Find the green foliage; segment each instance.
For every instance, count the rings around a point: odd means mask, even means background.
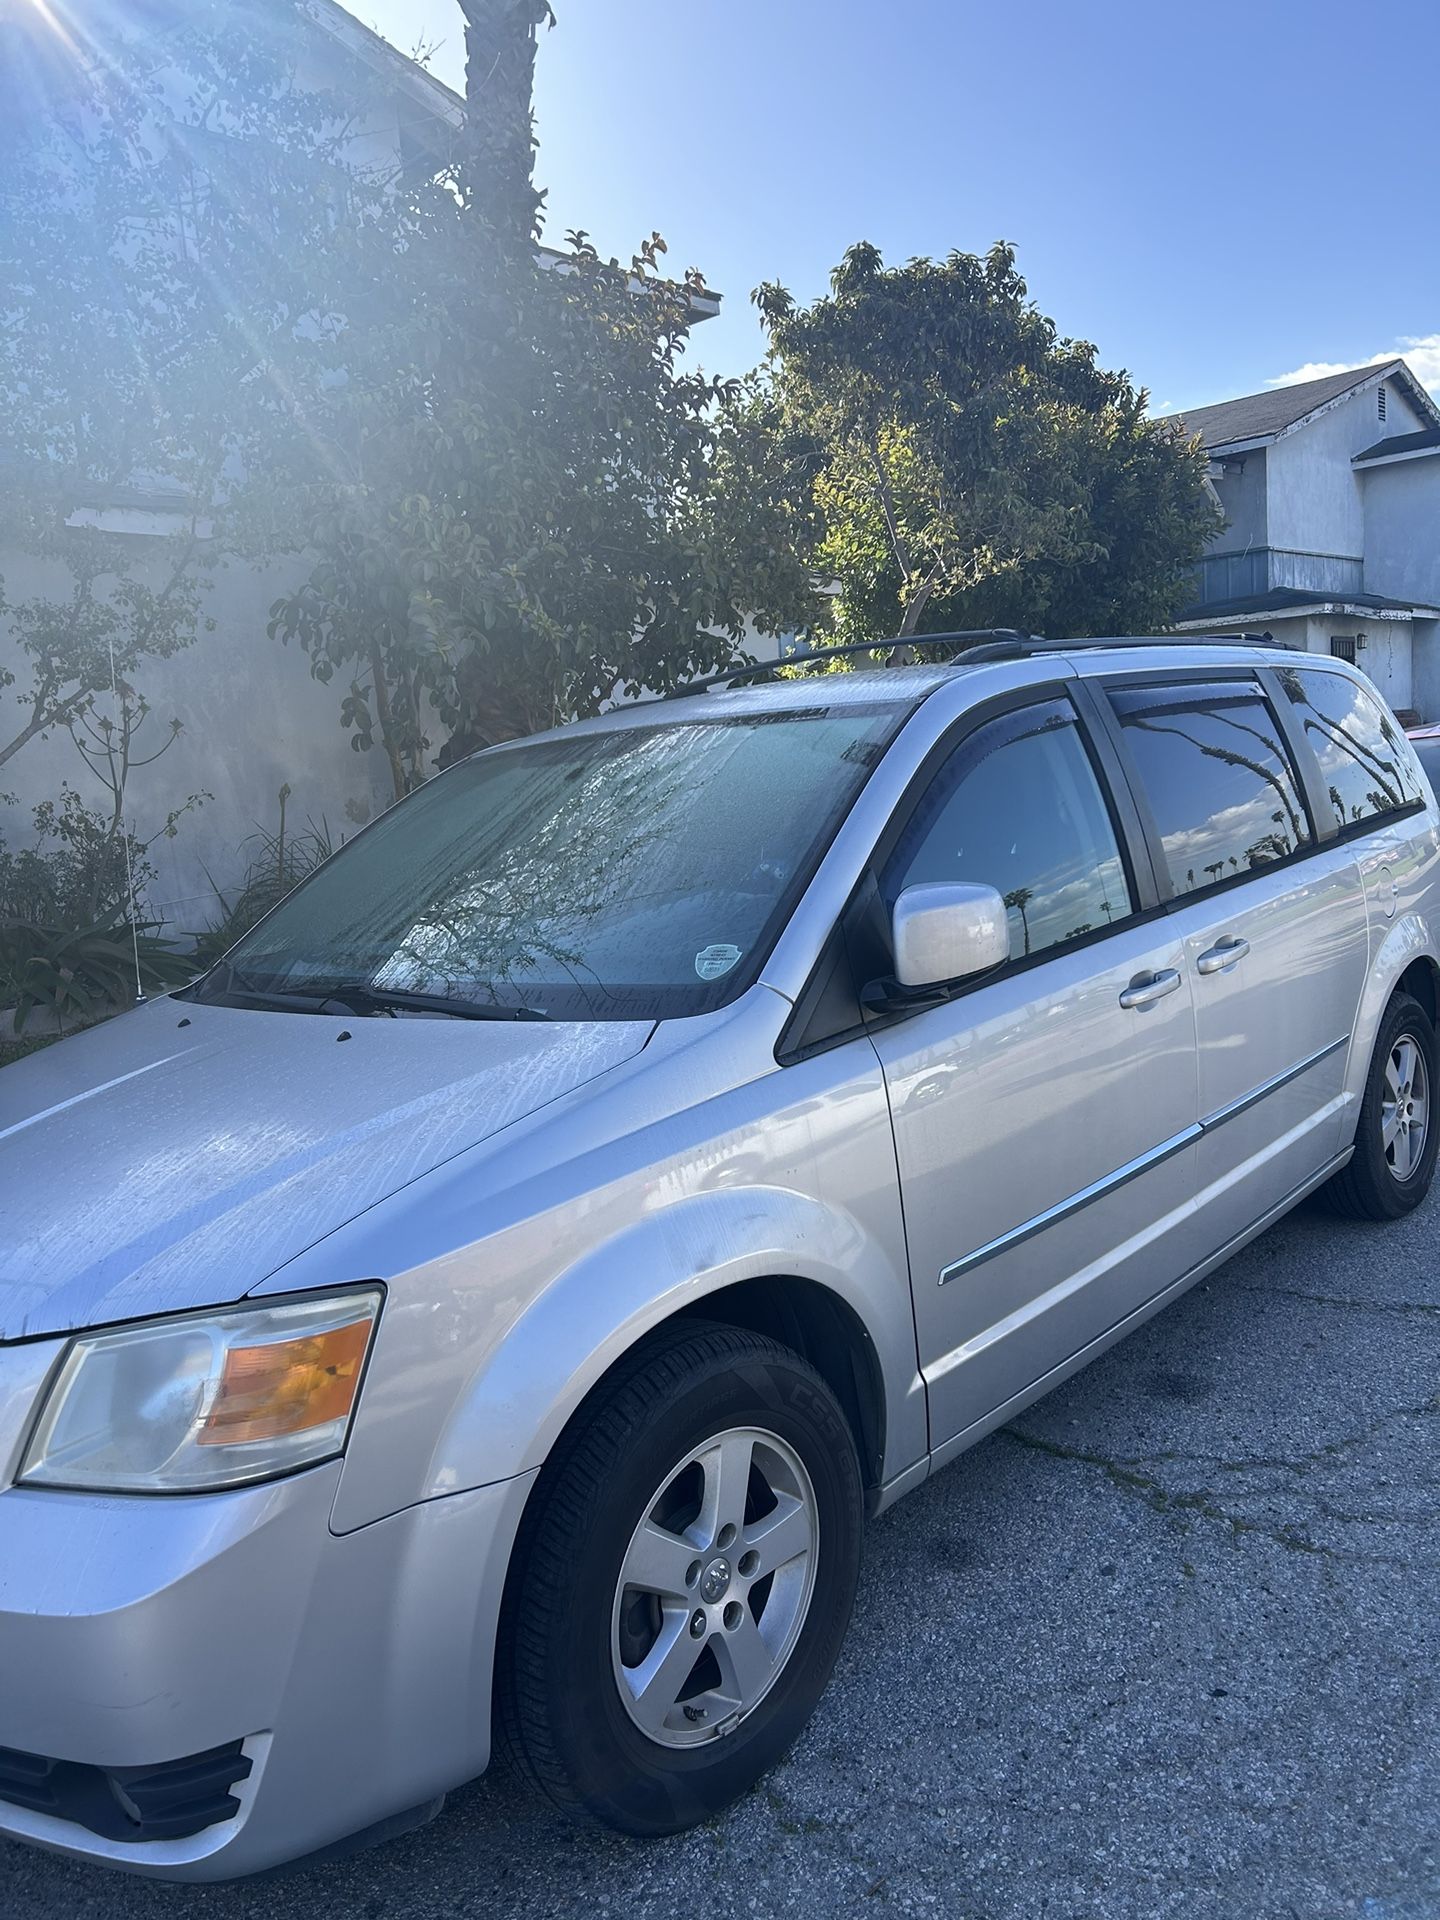
[[[397,796],[423,776],[438,731],[452,735],[446,757],[596,710],[618,691],[664,690],[733,658],[765,559],[715,513],[716,406],[728,389],[681,364],[703,283],[694,271],[672,280],[660,271],[664,242],[652,235],[627,265],[601,258],[584,233],[569,234],[563,254],[537,248],[541,198],[531,183],[530,77],[544,0],[465,0],[472,111],[444,168],[405,180],[342,227],[320,262],[317,306],[334,324],[288,343],[285,388],[299,399],[310,433],[269,476],[275,520],[318,559],[302,586],[275,606],[272,631],[305,647],[316,675],[342,688],[342,718],[357,748],[382,743]]]
[[[0,918],[34,924],[84,925],[123,911],[129,898],[126,842],[97,811],[86,807],[75,789],[63,786],[59,801],[42,803],[33,812],[35,844],[15,852],[0,842]],[[139,888],[153,876],[143,847],[131,835],[128,851]]]
[[[219,915],[213,924],[195,937],[194,956],[198,967],[207,967],[227,951],[297,885],[331,857],[336,848],[327,822],[309,820],[301,831],[287,830],[286,810],[291,790],[287,784],[279,792],[279,825],[275,831],[259,828],[243,846],[249,849],[245,879],[238,890],[228,895],[211,882]]]
[[[998,624],[1077,634],[1154,630],[1170,621],[1189,591],[1185,576],[1219,522],[1204,489],[1201,453],[1146,417],[1147,396],[1123,374],[1101,369],[1087,343],[1064,339],[1031,301],[1009,246],[887,269],[872,245],[853,246],[833,275],[831,294],[802,309],[781,286],[763,285],[754,296],[771,343],[763,382],[732,401],[723,454],[735,515],[762,510],[789,520],[798,560],[834,595],[828,624],[845,641]]]
[[[665,690],[734,656],[750,594],[741,554],[716,542],[706,512],[719,385],[679,366],[698,282],[673,285],[657,272],[659,244],[651,241],[627,268],[605,260],[577,233],[562,264],[490,256],[485,225],[446,183],[427,183],[411,195],[403,274],[388,255],[381,272],[365,236],[354,236],[353,282],[330,297],[356,317],[335,342],[297,342],[294,385],[311,393],[307,417],[321,430],[288,471],[272,474],[274,507],[305,547],[322,555],[301,587],[275,606],[272,631],[307,648],[315,674],[343,688],[342,717],[358,748],[379,739],[388,754],[397,796],[423,776],[436,731],[451,731],[456,753],[595,711],[620,688]]]
[[[156,936],[155,928],[140,920],[132,932],[131,873],[138,894],[152,877],[145,844],[121,832],[112,818],[86,806],[75,790],[65,787],[58,802],[43,802],[34,812],[36,844],[16,852],[0,844],[0,1012],[14,1009],[14,1031],[20,1033],[35,1009],[43,1009],[64,1028],[85,1025],[128,1004],[134,995],[137,949],[141,980],[146,989],[166,990],[194,976],[195,962]]]
[[[90,1024],[129,1004],[134,994],[137,961],[142,982],[147,989],[167,990],[193,979],[197,969],[192,957],[178,952],[148,929],[133,931],[127,918],[118,915],[81,927],[0,920],[0,1007],[13,1009],[15,1033],[23,1033],[30,1015],[39,1008],[54,1017],[63,1030]]]

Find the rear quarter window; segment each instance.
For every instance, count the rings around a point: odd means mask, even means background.
[[[1346,674],[1287,667],[1280,669],[1280,680],[1318,761],[1338,828],[1343,830],[1404,809],[1424,799],[1409,746],[1398,724],[1379,700]]]

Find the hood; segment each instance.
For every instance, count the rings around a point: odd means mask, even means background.
[[[333,1230],[433,1168],[640,1052],[654,1023],[473,1022],[443,1018],[352,1018],[254,1011],[161,1000],[0,1071],[0,1340],[59,1333],[145,1315],[233,1301]]]

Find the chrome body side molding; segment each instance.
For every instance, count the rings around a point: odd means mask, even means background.
[[[1282,1074],[1271,1077],[1236,1100],[1176,1134],[1097,1181],[946,1266],[938,1277],[942,1286],[1001,1253],[1020,1244],[1116,1190],[1251,1108],[1349,1045],[1349,1035],[1334,1040]]]

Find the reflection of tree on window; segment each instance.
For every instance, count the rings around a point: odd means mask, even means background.
[[[1234,767],[1243,768],[1273,788],[1281,800],[1284,813],[1276,818],[1288,819],[1292,836],[1280,851],[1266,857],[1279,858],[1293,851],[1308,838],[1308,827],[1302,823],[1297,807],[1291,800],[1286,783],[1260,763],[1235,749],[1207,743],[1179,726],[1163,726],[1140,714],[1127,718],[1127,724],[1154,733],[1172,733],[1189,741],[1204,755]],[[1209,711],[1205,717],[1251,734],[1265,744],[1271,745],[1257,729],[1244,725],[1222,711]],[[1175,708],[1175,712],[1184,712],[1184,708]]]
[[[1022,922],[1024,946],[1024,952],[1027,956],[1030,951],[1030,934],[1026,908],[1033,897],[1033,889],[1026,887],[1018,887],[1007,892],[1002,898],[1005,906],[1018,912]]]
[[[1301,710],[1306,736],[1320,763],[1338,826],[1345,827],[1371,816],[1397,810],[1420,796],[1408,780],[1404,743],[1389,716],[1363,690],[1341,675],[1302,671],[1289,666],[1281,670],[1281,680],[1291,704]],[[1333,710],[1348,695],[1350,702],[1348,713]]]
[[[1172,884],[1180,893],[1202,888],[1286,858],[1310,841],[1310,829],[1292,770],[1269,711],[1257,685],[1232,682],[1118,690],[1112,697],[1159,829]]]
[[[338,990],[346,985],[469,1000],[486,1007],[540,1009],[558,1017],[652,1017],[705,1010],[743,976],[730,973],[762,948],[783,902],[852,800],[894,717],[858,703],[571,734],[504,748],[462,763],[394,809],[255,930],[235,952],[245,975],[268,991]]]

